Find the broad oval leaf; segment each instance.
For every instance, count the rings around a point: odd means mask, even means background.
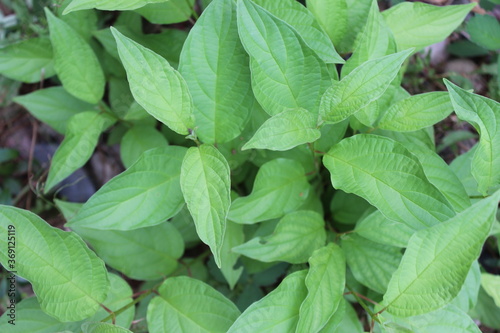
[[[228,218],[232,221],[239,223],[250,224],[281,217],[286,214],[300,207],[305,201],[308,195],[310,187],[306,177],[304,169],[300,163],[294,160],[278,158],[263,164],[257,174],[251,194],[245,197],[240,197],[233,201]]]
[[[341,244],[345,254],[347,263],[352,273],[357,281],[371,289],[381,294],[385,292],[392,275],[397,269],[402,257],[401,249],[396,247],[380,244],[369,240],[355,234],[343,238]]]
[[[500,197],[500,191],[497,191],[494,195],[475,204],[447,221],[417,232],[411,238],[400,265],[398,269],[392,277],[380,307],[397,316],[404,317],[413,316],[426,313],[440,308],[451,301],[459,292],[474,260],[478,258],[484,242],[489,233],[497,208]]]
[[[402,100],[392,105],[382,116],[377,125],[380,129],[405,132],[419,130],[433,125],[447,117],[453,110],[449,95],[445,92],[429,92],[412,96]]]
[[[106,297],[110,286],[106,269],[102,260],[96,256],[74,232],[66,232],[50,226],[35,214],[11,206],[0,206],[0,229],[5,236],[0,241],[1,248],[0,255],[0,262],[5,267],[31,282],[34,291],[40,302],[40,307],[47,313],[61,321],[78,321],[89,317],[95,314]],[[12,235],[13,230],[15,235],[15,263],[10,260],[7,241],[7,235]]]
[[[274,116],[265,121],[263,125],[259,128],[252,138],[242,147],[242,150],[251,149],[265,149],[281,151],[288,150],[298,145],[316,141],[321,136],[321,132],[317,127],[317,117],[306,110],[298,108],[296,109],[285,111]]]
[[[150,149],[167,146],[168,142],[162,134],[152,126],[142,125],[135,125],[128,130],[122,138],[120,146],[120,156],[125,168],[128,168],[136,162],[140,157],[142,153]]]
[[[273,233],[266,237],[256,237],[247,242],[232,249],[232,251],[263,262],[283,261],[297,264],[306,262],[313,252],[324,245],[326,238],[326,233],[324,227],[324,221],[321,215],[313,211],[296,211],[286,215],[280,220]]]
[[[426,228],[446,220],[455,215],[451,206],[445,198],[428,180],[418,159],[401,144],[391,139],[379,136],[366,134],[361,134],[343,140],[332,148],[324,157],[323,162],[331,174],[331,180],[334,187],[349,193],[353,193],[364,198],[377,208],[388,218],[404,224],[414,230]]]
[[[186,147],[170,146],[169,147],[152,149],[144,153],[137,162],[125,171],[109,181],[86,202],[76,215],[67,225],[71,227],[81,227],[106,230],[131,230],[156,225],[176,215],[184,204],[183,198],[180,186],[180,177],[182,160],[186,152]]]
[[[65,10],[64,9],[63,15],[70,13],[70,12],[87,9],[91,9],[93,8],[101,10],[116,11],[120,10],[120,11],[137,9],[151,3],[160,3],[166,0],[72,0]]]
[[[181,186],[184,197],[195,224],[198,235],[203,242],[209,246],[213,254],[218,267],[221,267],[221,252],[226,226],[228,212],[231,204],[230,189],[230,169],[228,164],[223,155],[213,146],[204,144],[198,147],[193,147],[188,150],[182,164],[181,176]]]
[[[412,50],[408,50],[367,61],[357,67],[339,82],[335,82],[324,94],[321,99],[320,114],[323,120],[334,123],[342,121],[360,110],[383,95],[391,83],[396,77],[402,64],[410,54]]]
[[[312,12],[295,0],[276,0],[272,1],[264,0],[253,0],[253,2],[264,8],[272,14],[289,24],[300,34],[306,44],[326,63],[344,63],[343,58],[337,52],[332,42],[316,20]]]
[[[210,286],[198,280],[187,277],[170,277],[158,288],[159,296],[152,299],[148,307],[147,314],[147,320],[150,333],[176,332],[225,333],[241,313],[232,302]]]
[[[104,94],[105,82],[104,74],[96,55],[88,43],[72,28],[66,23],[57,17],[49,10],[45,7],[45,11],[49,25],[50,37],[54,54],[54,68],[65,89],[74,96],[86,102],[94,104],[100,101]]]
[[[407,246],[409,240],[414,233],[414,229],[400,222],[389,219],[378,210],[376,210],[358,221],[355,228],[355,232],[365,238],[378,243],[403,248]]]
[[[348,6],[346,0],[330,1],[332,0],[306,0],[307,8],[311,11],[318,21],[321,26],[326,32],[334,45],[339,45],[344,37],[347,33],[349,28],[348,21]]]
[[[317,115],[321,97],[326,90],[330,86],[332,81],[326,65],[306,44],[296,30],[261,7],[248,0],[238,0],[238,29],[241,40],[251,59],[252,85],[255,96],[266,112],[271,115],[275,115],[286,110],[301,107]]]
[[[194,128],[193,103],[187,85],[183,77],[175,70],[171,67],[167,60],[157,54],[134,41],[126,37],[113,27],[111,29],[117,43],[120,58],[126,71],[132,94],[134,98],[147,112],[174,131],[185,136]]]
[[[300,306],[307,294],[307,289],[304,281],[308,271],[302,270],[289,275],[281,282],[279,286],[263,298],[249,306],[241,315],[230,328],[227,333],[253,332],[265,333],[288,332],[294,332],[299,318],[299,312]]]
[[[90,111],[75,114],[68,122],[64,140],[58,148],[53,157],[45,186],[44,192],[47,193],[59,183],[85,164],[90,158],[97,144],[100,134],[115,121],[109,114]]]
[[[307,295],[300,307],[299,315],[299,319],[296,330],[297,333],[306,332],[313,333],[320,332],[329,322],[339,308],[343,298],[343,293],[345,288],[346,272],[346,264],[344,254],[341,248],[333,242],[326,246],[316,250],[309,259],[309,270],[305,279],[305,284],[308,291]]]
[[[480,140],[473,157],[472,162],[472,173],[478,184],[478,189],[484,196],[490,187],[500,184],[500,103],[482,96],[477,95],[466,91],[460,88],[449,81],[445,80],[455,111],[459,118],[468,122],[473,125],[480,135]]]
[[[166,1],[164,0],[158,3],[150,3],[134,11],[146,18],[150,22],[154,24],[169,24],[183,22],[187,20],[192,16],[195,0],[170,0]]]
[[[84,111],[89,111],[94,109],[94,105],[91,104],[78,99],[69,93],[62,87],[58,86],[59,87],[52,87],[35,91],[29,94],[15,97],[13,100],[17,103],[25,107],[34,117],[50,126],[58,132],[64,134],[66,131],[67,124],[72,116]]]
[[[222,143],[230,141],[241,133],[248,120],[254,101],[251,85],[249,59],[239,39],[236,18],[236,3],[232,0],[214,0],[205,10],[191,31],[183,47],[180,59],[179,71],[185,79],[192,97],[198,137],[205,143]]]
[[[53,65],[53,57],[52,46],[50,40],[46,38],[32,38],[18,43],[12,44],[0,49],[0,74],[12,79],[28,83],[34,83],[53,76],[55,72]]]
[[[387,24],[393,33],[399,49],[403,49],[414,48],[418,51],[429,45],[442,41],[456,29],[462,22],[465,17],[476,4],[474,3],[464,5],[444,6],[440,7],[419,2],[402,2],[381,13]]]

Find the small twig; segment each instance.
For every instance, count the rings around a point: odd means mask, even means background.
[[[28,183],[31,187],[31,181],[33,177],[32,169],[33,167],[33,161],[34,151],[36,143],[38,130],[38,122],[34,120],[31,120],[32,124],[32,138],[30,146],[27,171]],[[30,211],[31,205],[31,197],[32,199],[31,193],[30,193],[27,198],[26,205],[26,209]]]

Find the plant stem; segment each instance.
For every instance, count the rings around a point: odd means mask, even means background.
[[[155,290],[156,286],[153,288],[148,290],[132,301],[116,311],[111,313],[108,317],[104,318],[101,322],[105,322],[111,319],[112,319],[114,323],[116,317],[131,307],[138,303],[149,295]]]
[[[346,287],[350,292],[356,299],[361,306],[370,316],[370,317],[378,322],[379,322],[378,318],[377,317],[370,308],[366,305],[361,297],[359,297],[359,294],[351,289],[347,284]]]

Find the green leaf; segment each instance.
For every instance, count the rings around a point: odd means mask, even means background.
[[[479,290],[477,306],[471,311],[471,316],[476,319],[480,320],[480,322],[489,327],[493,328],[500,329],[500,308],[496,306],[493,299],[485,292],[483,288],[480,288]]]
[[[52,127],[59,133],[64,134],[66,130],[67,124],[71,117],[80,112],[92,110],[94,109],[94,105],[87,103],[76,98],[69,94],[64,88],[59,86],[60,87],[52,87],[35,91],[29,94],[15,97],[14,101],[23,106],[36,118]]]
[[[398,73],[402,64],[412,51],[408,50],[368,61],[357,67],[339,82],[335,82],[324,94],[321,99],[320,114],[323,120],[334,123],[339,122],[358,112],[361,109],[382,96]]]
[[[63,13],[63,15],[67,14],[71,12],[85,9],[89,9],[93,8],[101,10],[116,11],[131,10],[139,8],[151,3],[160,3],[166,0],[72,0],[70,4],[66,8]]]
[[[334,312],[326,324],[319,332],[322,333],[326,333],[337,332],[337,330],[341,327],[340,325],[346,316],[347,301],[343,297],[339,299],[341,300],[340,301],[336,311]]]
[[[307,181],[304,169],[298,161],[286,159],[278,158],[265,163],[259,170],[256,177],[251,194],[245,197],[236,198],[231,205],[228,218],[237,223],[251,224],[263,221],[281,217],[285,214],[294,210],[304,203],[308,195],[310,186]]]
[[[492,297],[496,305],[496,306],[500,308],[500,276],[487,273],[482,273],[481,276],[481,285],[484,289],[488,295]]]
[[[348,31],[349,25],[348,26],[347,0],[341,0],[335,1],[327,0],[306,0],[307,8],[311,11],[318,21],[318,22],[328,35],[334,45],[338,46]]]
[[[370,209],[372,206],[364,199],[356,195],[352,194],[345,193],[345,192],[337,189],[330,204],[330,209],[331,215],[334,221],[339,223],[346,224],[354,224],[362,217],[366,210]]]
[[[153,127],[137,125],[129,129],[122,138],[120,148],[120,156],[123,163],[126,168],[129,168],[132,164],[138,160],[142,153],[150,149],[167,146],[168,142],[162,134]]]
[[[182,193],[180,187],[180,179],[182,159],[186,153],[186,147],[170,146],[163,148],[158,148],[147,151],[128,169],[108,182],[87,201],[77,214],[67,225],[71,227],[82,227],[103,230],[131,230],[156,225],[176,215],[184,204]]]
[[[493,51],[500,49],[500,24],[496,18],[492,16],[488,15],[477,15],[477,14],[469,20],[467,24],[467,29],[466,29],[470,36],[470,40],[477,44],[486,48]]]
[[[398,267],[402,256],[400,248],[376,243],[352,233],[352,235],[342,238],[341,246],[344,251],[347,263],[356,280],[371,289],[382,294],[386,291],[389,281],[391,277]]]
[[[315,141],[322,135],[316,125],[317,121],[317,117],[306,110],[299,108],[282,112],[270,118],[260,127],[252,138],[243,146],[242,150],[251,149],[265,149],[282,151],[290,149],[301,144]]]
[[[330,244],[315,251],[309,259],[309,270],[305,282],[308,292],[306,297],[300,306],[299,319],[296,330],[297,333],[302,332],[316,333],[321,331],[333,316],[340,306],[341,301],[343,301],[343,294],[345,287],[345,272],[346,268],[344,254],[341,248],[333,243]]]
[[[72,28],[66,23],[52,14],[46,7],[45,10],[49,26],[50,36],[54,54],[54,67],[57,74],[67,92],[80,99],[89,103],[94,104],[100,101],[104,94],[105,82],[105,78],[103,72],[96,55],[88,43]]]
[[[296,264],[301,263],[305,263],[316,249],[325,245],[326,235],[324,228],[324,221],[321,215],[312,211],[296,211],[286,215],[280,220],[273,233],[266,237],[256,237],[245,243],[234,248],[233,251],[254,259],[264,262],[283,261]]]
[[[471,202],[465,188],[458,177],[441,157],[433,151],[418,145],[407,142],[402,144],[417,157],[423,168],[425,174],[430,183],[434,185],[446,198],[456,212],[463,211],[471,205]]]
[[[198,235],[203,242],[209,246],[213,254],[218,267],[221,267],[221,251],[225,234],[228,211],[231,204],[230,189],[231,184],[230,177],[230,169],[228,163],[220,152],[212,146],[204,144],[198,147],[193,147],[188,150],[182,164],[181,177],[181,186],[184,197],[195,224]]]
[[[240,312],[232,302],[210,286],[198,280],[187,277],[170,277],[158,288],[159,296],[152,299],[148,307],[147,316],[147,320],[149,328],[149,332],[153,333],[176,332],[219,332],[221,333],[226,332],[240,314]]]
[[[450,304],[455,306],[465,312],[468,312],[476,306],[478,298],[479,290],[481,286],[481,273],[480,266],[478,261],[474,261],[468,273],[464,283],[458,295],[454,298]]]
[[[52,46],[49,39],[45,38],[33,38],[18,43],[12,44],[0,49],[0,74],[12,79],[28,83],[34,83],[53,76],[55,73],[53,66],[53,57]]]
[[[109,287],[108,275],[103,262],[85,244],[75,233],[63,231],[52,227],[36,215],[31,212],[8,206],[0,206],[0,226],[5,237],[0,240],[0,262],[5,267],[31,282],[34,291],[40,302],[40,307],[47,313],[61,321],[76,321],[84,319],[95,314],[106,297]],[[12,253],[8,250],[7,235],[11,235],[15,230],[15,262],[9,261],[12,257]]]
[[[376,207],[388,218],[404,224],[414,230],[426,228],[446,220],[455,215],[451,206],[442,194],[428,181],[421,165],[417,158],[402,145],[391,139],[369,134],[361,134],[343,140],[332,148],[324,157],[323,162],[330,172],[333,186],[346,192],[355,194],[362,197]]]
[[[122,327],[116,326],[112,324],[108,323],[100,322],[87,322],[81,325],[81,327],[83,331],[83,333],[131,333],[133,332],[129,330]]]
[[[392,105],[387,111],[382,114],[377,126],[382,129],[388,130],[405,132],[410,131],[415,131],[433,125],[447,117],[453,110],[449,95],[445,92],[429,92],[431,93],[418,94],[402,100]]]
[[[248,0],[238,0],[238,29],[241,40],[250,57],[250,63],[252,75],[252,86],[255,96],[266,112],[271,115],[275,115],[288,109],[303,108],[314,114],[317,114],[321,97],[326,90],[330,86],[332,81],[326,64],[309,48],[295,29],[259,6]]]
[[[306,277],[307,271],[303,270],[289,275],[282,281],[278,287],[261,299],[248,307],[235,322],[226,333],[253,332],[265,333],[278,332],[294,332],[299,318],[299,312],[300,306],[307,294],[307,289],[304,281]]]
[[[383,300],[380,306],[396,316],[405,317],[423,314],[438,309],[451,301],[459,292],[474,260],[478,258],[484,242],[489,233],[497,208],[500,197],[500,191],[497,191],[494,195],[477,203],[447,221],[417,232],[411,238],[400,265],[390,282]]]
[[[344,77],[357,67],[367,61],[379,58],[396,52],[397,51],[394,39],[392,33],[386,24],[380,12],[376,1],[372,1],[366,24],[363,30],[358,35],[354,44],[354,51],[351,57],[346,62],[342,69],[342,77]],[[333,3],[338,2],[340,1],[333,1]]]
[[[76,226],[72,226],[72,229],[91,245],[95,252],[110,266],[133,279],[140,280],[152,280],[161,278],[175,271],[178,265],[177,261],[182,255],[184,251],[184,245],[181,234],[177,230],[170,222],[164,222],[154,226],[125,231],[117,230],[99,230]]]
[[[114,120],[109,114],[90,111],[75,114],[68,122],[64,140],[54,154],[45,187],[44,192],[47,193],[59,183],[85,164],[90,158],[98,141],[100,134],[108,127],[113,124]]]
[[[361,236],[375,242],[388,245],[402,248],[406,247],[409,240],[414,233],[414,229],[408,226],[403,223],[388,219],[378,209],[360,220],[356,225],[355,230]]]
[[[466,91],[460,88],[449,81],[445,80],[445,84],[448,88],[453,105],[456,113],[459,118],[468,122],[473,125],[480,135],[480,140],[472,160],[472,173],[478,184],[478,188],[479,192],[486,194],[489,188],[500,183],[500,149],[500,103],[482,96],[477,95]]]
[[[230,288],[233,289],[240,277],[243,272],[244,267],[234,268],[240,256],[239,254],[232,251],[232,248],[243,243],[245,239],[245,233],[244,235],[243,225],[237,224],[227,220],[226,230],[225,232],[221,250],[221,271],[228,283]]]
[[[114,28],[110,28],[116,40],[121,61],[126,70],[131,91],[136,101],[150,114],[176,132],[183,135],[189,134],[190,130],[194,128],[193,105],[191,97],[186,83],[180,74],[171,67],[167,61],[157,54],[126,37]]]
[[[204,143],[222,143],[230,141],[241,133],[249,118],[253,105],[254,100],[251,88],[250,69],[248,65],[249,59],[239,39],[236,18],[236,3],[232,0],[214,0],[203,13],[191,31],[183,47],[180,60],[179,71],[185,79],[192,96],[198,136]]]
[[[27,332],[32,333],[48,333],[68,331],[73,332],[78,332],[82,322],[62,322],[49,315],[42,310],[35,295],[34,297],[25,298],[16,304],[15,313],[16,314],[15,327],[8,320],[12,320],[8,315],[10,311],[6,311],[0,318],[0,329],[2,332],[23,333]]]
[[[150,3],[143,7],[136,9],[135,11],[144,17],[150,22],[154,24],[169,24],[182,22],[187,20],[191,17],[195,0],[170,0],[168,1],[163,1],[160,3]]]
[[[440,42],[450,35],[462,22],[471,9],[477,4],[473,3],[464,5],[445,6],[441,7],[417,2],[402,2],[382,12],[387,24],[393,33],[399,49],[403,49],[414,48],[418,51],[432,44]]]
[[[306,44],[326,63],[344,63],[342,57],[337,53],[333,44],[329,37],[321,27],[310,10],[306,8],[298,2],[294,0],[277,0],[273,1],[263,0],[254,0],[253,2],[269,11],[273,15],[289,24],[300,34]]]

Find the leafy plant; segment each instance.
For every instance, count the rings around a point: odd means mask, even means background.
[[[36,297],[24,298],[17,306],[15,327],[6,312],[0,319],[1,332],[361,332],[480,332],[472,317],[498,329],[500,308],[499,280],[477,262],[488,236],[500,236],[496,213],[500,196],[500,104],[444,80],[447,90],[411,95],[400,85],[410,56],[448,37],[461,23],[475,4],[439,7],[416,2],[403,2],[381,13],[376,1],[308,0],[305,6],[294,0],[204,0],[201,16],[194,1],[178,0],[119,1],[101,0],[71,0],[45,10],[49,32],[0,49],[0,74],[29,84],[45,79],[50,86],[16,98],[33,116],[65,136],[53,157],[41,196],[57,207],[67,222],[65,231],[50,225],[34,213],[11,206],[0,206],[0,263],[31,283]],[[103,136],[120,144],[120,155],[126,170],[107,182],[85,203],[68,202],[56,192],[71,174],[87,163]],[[478,130],[478,145],[448,165],[436,152],[432,127],[453,112]],[[479,29],[481,16],[468,23],[471,34]],[[479,44],[492,48],[496,40],[475,37]],[[8,242],[15,229],[15,247]],[[163,25],[189,21],[174,28]]]

